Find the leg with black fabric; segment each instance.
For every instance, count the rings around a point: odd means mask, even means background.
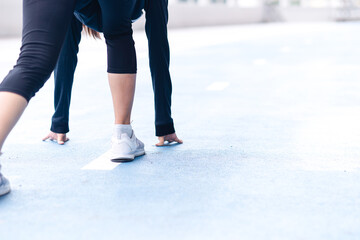
[[[49,77],[54,68],[67,30],[75,7],[75,0],[47,0],[45,1],[23,0],[23,32],[21,52],[16,65],[8,74],[0,85],[0,152],[7,137],[25,109],[29,101],[44,84]]]
[[[108,73],[109,83],[112,95],[114,109],[115,121],[114,133],[112,141],[112,160],[120,162],[132,161],[136,157],[145,154],[144,145],[141,141],[136,138],[134,133],[130,124],[136,81],[136,54],[132,35],[131,16],[135,5],[135,1],[121,0],[99,0],[102,12],[103,30],[107,45],[108,55]]]

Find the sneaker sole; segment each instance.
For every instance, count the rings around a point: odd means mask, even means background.
[[[5,190],[2,192],[0,192],[0,197],[5,195],[11,192],[11,191],[10,187],[9,189]]]
[[[11,190],[9,182],[6,180],[4,181],[6,181],[4,185],[3,183],[1,187],[0,185],[0,197],[5,195],[11,192]]]
[[[127,155],[119,156],[110,160],[113,162],[130,162],[134,160],[135,158],[140,156],[145,155],[145,151],[140,151],[142,152],[139,152],[135,154],[131,155]]]

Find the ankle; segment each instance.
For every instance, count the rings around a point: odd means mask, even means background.
[[[115,124],[114,129],[114,136],[118,139],[120,139],[122,134],[126,134],[130,137],[131,137],[133,133],[132,126],[129,124]]]

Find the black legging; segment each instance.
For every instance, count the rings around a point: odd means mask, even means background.
[[[5,78],[0,86],[0,91],[12,92],[21,95],[28,101],[33,97],[38,90],[42,87],[53,71],[67,31],[71,21],[74,10],[81,9],[84,5],[93,7],[100,11],[103,28],[104,36],[106,40],[108,51],[108,73],[136,73],[136,57],[133,38],[132,39],[131,16],[135,2],[132,0],[23,0],[23,27],[21,52],[16,65],[14,67]]]

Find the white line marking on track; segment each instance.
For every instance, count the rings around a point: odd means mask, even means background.
[[[227,82],[215,82],[213,83],[206,88],[207,91],[221,91],[228,87],[230,84]]]
[[[81,169],[84,170],[112,170],[116,168],[120,163],[116,163],[111,161],[111,152],[109,151],[92,161]]]

